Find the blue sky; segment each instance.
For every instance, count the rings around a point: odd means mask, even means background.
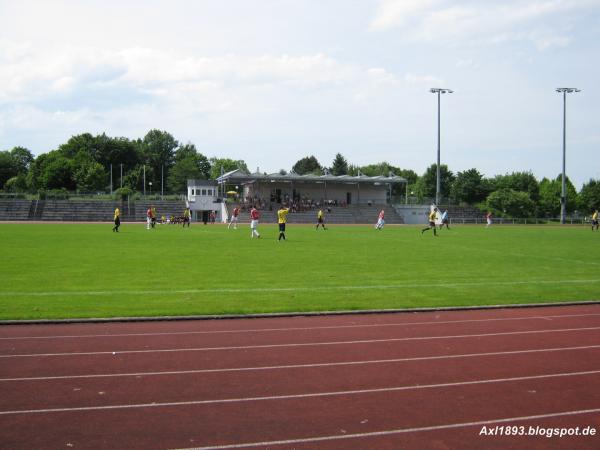
[[[87,132],[138,138],[154,127],[169,131],[181,142],[193,142],[204,155],[242,159],[253,169],[269,172],[288,169],[303,156],[315,155],[323,165],[329,165],[338,151],[355,165],[384,161],[422,173],[436,159],[437,103],[430,87],[450,87],[456,93],[442,97],[442,161],[455,172],[475,167],[487,176],[528,169],[538,177],[555,177],[562,169],[562,98],[554,89],[563,86],[580,88],[583,92],[567,96],[567,173],[579,189],[589,178],[600,179],[600,93],[600,0],[512,0],[500,2],[433,0],[319,0],[159,1],[155,0],[15,1],[0,0],[0,150],[24,145],[36,154],[50,151],[76,134]]]

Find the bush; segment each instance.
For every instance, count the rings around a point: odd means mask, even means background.
[[[503,217],[511,217],[518,218],[533,217],[535,210],[535,204],[531,199],[528,193],[505,188],[494,192],[489,195],[486,202],[488,209],[494,212],[495,215]]]
[[[115,195],[118,200],[119,198],[123,201],[127,200],[127,198],[133,195],[134,191],[131,189],[127,187],[123,187],[116,190],[115,191]]]

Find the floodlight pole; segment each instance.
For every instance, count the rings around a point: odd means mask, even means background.
[[[567,196],[566,189],[566,93],[580,92],[580,90],[576,88],[557,88],[556,92],[563,94],[563,142],[562,165],[562,182],[560,204],[561,202],[561,224],[566,224],[566,200]]]
[[[441,117],[440,113],[441,105],[440,94],[453,93],[452,89],[440,88],[431,88],[430,91],[432,93],[437,94],[437,101],[438,105],[437,112],[437,122],[438,126],[437,141],[437,157],[436,180],[436,191],[435,202],[436,206],[439,205],[440,199],[440,187],[441,183],[440,168],[440,158],[441,136]]]

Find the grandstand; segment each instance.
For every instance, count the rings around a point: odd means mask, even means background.
[[[169,216],[181,216],[186,205],[184,201],[155,200],[151,201],[109,201],[87,200],[34,200],[12,199],[0,199],[0,221],[25,221],[29,220],[44,221],[75,222],[108,222],[112,221],[115,208],[119,208],[121,212],[121,221],[126,222],[142,222],[146,220],[146,210],[151,204],[156,208],[159,220],[162,215]]]
[[[388,205],[349,205],[344,207],[340,206],[336,206],[324,207],[325,219],[325,224],[362,224],[375,223],[381,208],[385,210],[386,224],[400,224],[404,223],[402,217],[393,208]],[[317,212],[319,208],[313,208],[308,210],[291,212],[288,216],[288,223],[293,224],[315,224]],[[260,223],[277,223],[276,208],[261,210]],[[250,223],[249,211],[242,209],[239,218],[239,223]],[[229,204],[228,208],[230,212],[239,204]]]

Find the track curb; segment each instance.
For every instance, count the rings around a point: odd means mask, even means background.
[[[129,317],[89,318],[55,319],[20,320],[0,320],[0,325],[70,324],[87,323],[104,323],[170,321],[211,320],[236,319],[247,319],[314,316],[372,314],[415,313],[421,312],[452,311],[486,310],[505,309],[572,306],[600,304],[600,300],[592,300],[590,301],[582,301],[538,303],[462,306],[454,306],[419,308],[380,309],[370,310],[319,311],[274,313],[240,314],[197,315],[183,316],[151,316]]]

